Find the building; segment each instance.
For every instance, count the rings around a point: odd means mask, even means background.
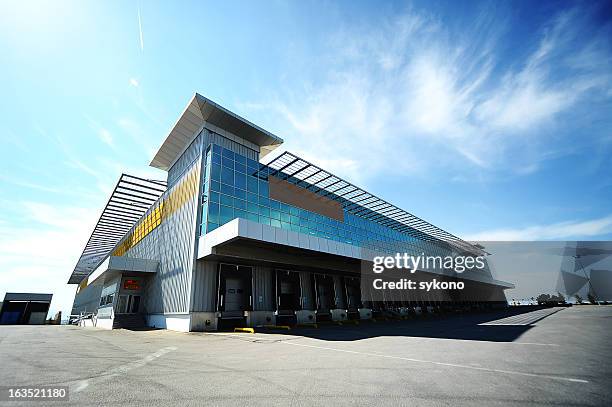
[[[383,301],[375,301],[361,288],[360,267],[367,259],[366,250],[390,250],[446,254],[479,253],[483,251],[287,151],[263,165],[260,160],[282,144],[283,140],[196,93],[151,162],[151,166],[167,171],[167,179],[163,182],[122,175],[68,282],[78,284],[72,314],[91,314],[95,325],[108,328],[138,324],[184,331],[214,330],[228,326],[255,326],[269,324],[311,323],[328,319],[369,318],[375,312],[425,308],[431,299],[401,296]],[[488,300],[505,303],[503,289],[512,285],[492,279],[489,272],[472,278],[472,282],[482,287]],[[448,297],[442,303],[465,303],[466,299]]]
[[[52,298],[52,294],[24,293],[6,293],[3,302],[0,302],[0,324],[4,325],[11,324],[31,325],[38,324],[45,324]]]

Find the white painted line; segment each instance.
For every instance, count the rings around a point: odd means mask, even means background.
[[[73,391],[75,392],[79,392],[87,388],[92,380],[111,377],[126,373],[134,368],[141,367],[162,356],[172,351],[177,350],[177,348],[173,346],[169,346],[161,349],[156,352],[146,356],[144,358],[122,365],[118,366],[96,376],[91,378],[79,381],[76,385]]]
[[[513,375],[522,376],[543,378],[555,380],[579,383],[590,383],[587,380],[563,377],[546,375],[531,373],[498,369],[487,368],[474,366],[424,360],[390,355],[386,355],[374,353],[354,351],[341,349],[304,344],[300,344],[293,342],[285,342],[283,341],[278,343],[295,346],[298,346],[331,351],[377,357],[421,363],[433,364],[435,365],[460,368]]]
[[[549,343],[539,343],[521,342],[507,342],[507,344],[522,345],[528,345],[547,346],[552,346],[556,347],[560,346],[559,344]]]

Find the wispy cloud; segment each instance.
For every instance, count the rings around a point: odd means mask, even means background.
[[[465,236],[465,240],[474,241],[521,241],[544,240],[573,239],[596,238],[612,233],[612,215],[600,218],[582,221],[569,221],[556,223],[548,225],[536,225],[523,228],[516,228],[498,229],[487,231]]]
[[[115,147],[114,146],[113,138],[111,134],[107,129],[103,128],[98,131],[98,135],[101,141],[111,147]]]
[[[138,6],[138,23],[139,35],[139,39],[140,49],[142,53],[144,50],[144,41],[142,25],[141,13],[140,6]]]
[[[508,28],[497,16],[483,13],[473,25],[458,35],[433,18],[413,12],[373,27],[341,29],[332,40],[328,54],[312,62],[328,68],[326,74],[282,94],[272,94],[265,104],[245,103],[244,108],[267,108],[284,118],[271,126],[283,134],[295,134],[300,137],[288,137],[287,147],[308,157],[315,157],[318,163],[327,162],[332,170],[357,179],[391,171],[399,173],[429,174],[433,168],[439,173],[495,173],[501,171],[517,175],[530,174],[539,170],[541,163],[552,157],[549,140],[562,135],[563,125],[560,115],[584,106],[593,95],[610,99],[612,84],[610,43],[605,38],[606,32],[589,31],[589,17],[571,10],[555,17],[545,25],[533,40],[534,47],[508,64],[508,56],[497,54]],[[353,163],[367,163],[367,172],[359,165]],[[338,155],[353,158],[350,163]]]

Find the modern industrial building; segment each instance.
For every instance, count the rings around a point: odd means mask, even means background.
[[[52,298],[52,294],[30,293],[10,293],[6,292],[4,301],[0,303],[0,324],[5,325],[34,325],[45,324]]]
[[[68,282],[77,286],[72,314],[86,316],[89,324],[108,328],[139,325],[185,331],[213,330],[234,326],[280,325],[370,317],[378,312],[417,309],[436,304],[505,303],[503,290],[513,285],[493,279],[489,271],[459,277],[440,271],[440,279],[468,279],[481,295],[479,300],[453,295],[433,299],[401,293],[377,302],[361,281],[361,265],[371,260],[371,252],[402,252],[447,255],[482,254],[483,250],[286,151],[272,159],[263,157],[282,144],[283,140],[196,93],[151,161],[151,166],[167,171],[167,180],[157,182],[123,174],[112,193]]]

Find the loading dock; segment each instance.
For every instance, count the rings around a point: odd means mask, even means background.
[[[352,320],[356,320],[360,319],[360,314],[359,309],[362,308],[361,294],[360,279],[356,277],[344,277],[344,283],[345,287],[346,297],[347,319]]]
[[[299,272],[286,270],[276,269],[275,273],[276,281],[276,325],[293,325],[297,324],[297,319],[296,312],[302,309],[301,302],[302,302],[300,278]]]
[[[239,265],[223,264],[219,264],[218,279],[218,294],[217,298],[218,324],[218,328],[233,328],[243,326],[246,324],[247,311],[252,311],[252,267]]]
[[[316,303],[316,322],[323,322],[332,320],[331,310],[336,308],[333,277],[329,275],[319,274],[313,274],[313,278]]]

